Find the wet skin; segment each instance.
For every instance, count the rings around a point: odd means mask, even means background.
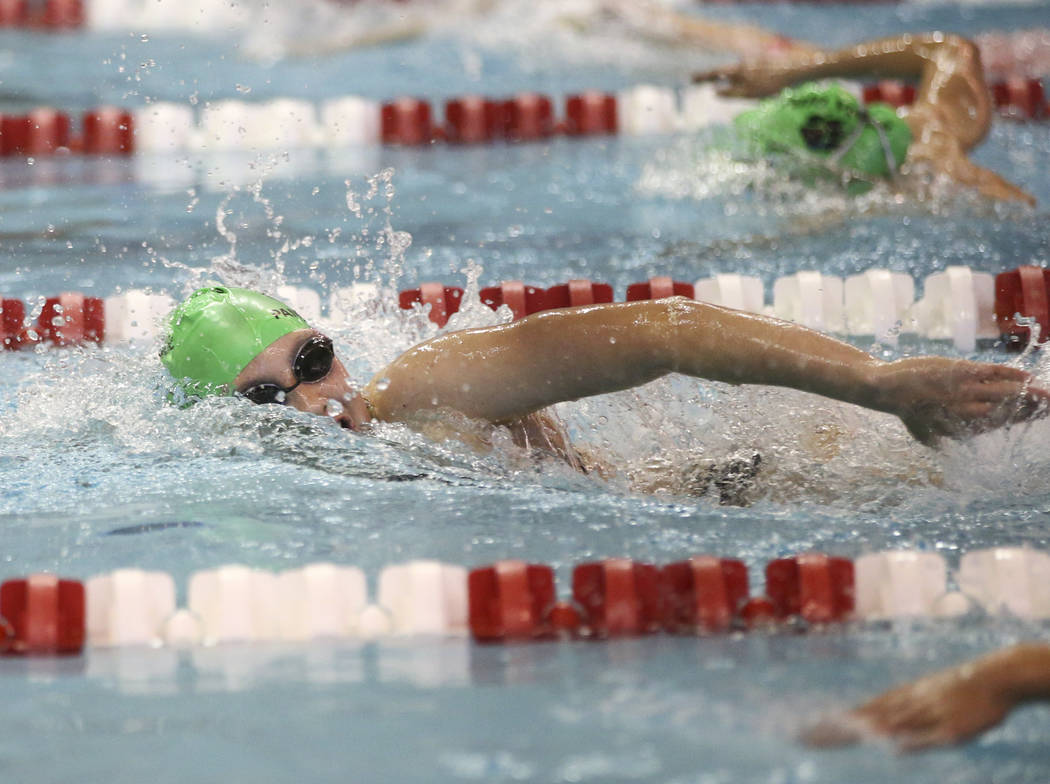
[[[1036,385],[1028,372],[1008,366],[937,357],[911,357],[887,363],[841,341],[787,322],[676,297],[663,300],[590,306],[542,312],[512,323],[445,333],[410,349],[387,366],[359,393],[336,357],[330,372],[317,382],[304,382],[288,393],[286,403],[302,411],[333,417],[343,426],[356,430],[372,418],[418,426],[458,418],[493,425],[509,425],[520,442],[566,452],[563,440],[533,418],[552,404],[635,387],[673,372],[733,384],[758,384],[787,387],[897,415],[916,439],[931,444],[942,437],[966,437],[982,431],[1047,415],[1050,392]],[[292,367],[297,351],[318,332],[306,328],[280,338],[254,359],[234,380],[238,391],[266,381],[290,388],[297,382]]]
[[[954,666],[892,689],[842,715],[826,717],[803,733],[801,740],[809,745],[826,748],[852,744],[871,738],[889,738],[903,751],[914,751],[936,746],[966,742],[1000,723],[1015,707],[1031,702],[1050,700],[1050,646],[1037,642],[1017,645],[972,661]]]

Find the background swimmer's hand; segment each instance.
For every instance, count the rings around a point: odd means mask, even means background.
[[[822,748],[831,748],[883,737],[893,740],[900,750],[913,751],[939,745],[962,743],[999,724],[1015,705],[1015,698],[992,667],[979,662],[960,665],[890,690],[841,716],[825,718],[803,733],[800,740],[807,745]]]
[[[775,94],[793,82],[790,70],[775,62],[759,61],[746,61],[735,65],[725,66],[693,74],[692,83],[715,82],[718,94],[726,97],[759,98]]]
[[[941,437],[961,438],[988,430],[1045,416],[1050,412],[1050,392],[1032,384],[1032,376],[1023,370],[1003,365],[981,363],[937,357],[916,357],[883,364],[877,371],[877,394],[879,399],[874,407],[898,415],[913,436],[922,443],[933,444]]]

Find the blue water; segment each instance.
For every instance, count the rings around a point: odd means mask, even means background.
[[[565,590],[573,563],[620,554],[661,564],[703,551],[745,559],[758,592],[765,561],[814,548],[848,556],[900,546],[936,549],[955,566],[961,553],[1002,543],[1050,547],[1046,422],[931,452],[912,443],[893,420],[779,391],[728,388],[675,379],[632,392],[558,408],[577,441],[608,456],[621,475],[604,481],[502,450],[481,456],[456,443],[435,444],[395,426],[364,439],[294,412],[220,399],[180,412],[164,403],[164,379],[151,349],[103,348],[0,356],[0,577],[47,569],[78,578],[126,565],[169,571],[182,586],[193,571],[235,561],[277,570],[321,560],[360,565],[373,580],[384,565],[427,556],[470,566],[508,557],[551,563]],[[0,723],[0,762],[7,782],[418,781],[928,782],[1047,781],[1050,713],[1031,707],[977,743],[955,750],[902,758],[880,746],[830,753],[804,750],[792,739],[806,719],[938,666],[1023,638],[1048,638],[1046,626],[979,617],[908,627],[834,630],[819,634],[478,647],[460,641],[236,647],[191,651],[92,651],[77,660],[0,661],[5,706]],[[271,156],[193,154],[186,159],[0,161],[0,291],[30,301],[66,289],[107,296],[121,287],[148,287],[180,296],[203,279],[268,285],[280,280],[322,291],[363,278],[393,291],[427,280],[520,279],[548,286],[581,275],[623,287],[661,272],[686,281],[729,270],[773,278],[808,267],[842,275],[884,265],[920,278],[953,263],[991,271],[1048,260],[1050,126],[1001,123],[976,156],[1037,195],[1038,209],[996,208],[949,194],[921,207],[878,196],[858,203],[793,190],[758,196],[711,155],[718,135],[567,141],[509,147],[358,150]],[[252,61],[243,29],[212,35],[3,33],[0,66],[5,111],[44,101],[75,109],[98,103],[285,96],[501,94],[526,87],[555,93],[638,83],[682,84],[687,68],[655,46],[612,58],[622,39],[604,31],[572,48],[553,32],[538,57],[524,31],[517,46],[489,44],[484,20],[465,18],[460,35],[443,32],[402,44],[305,60]],[[965,32],[1046,25],[1042,6],[748,6],[711,9],[724,18],[756,19],[795,35],[824,29],[830,42],[939,24]],[[743,449],[760,449],[772,471],[756,504],[721,508],[715,499],[640,492],[627,477],[656,455],[676,462]],[[425,320],[386,307],[367,320],[325,325],[362,380],[430,330]],[[952,348],[905,336],[898,351],[854,341],[888,356]],[[821,426],[838,433],[839,450],[829,457],[807,446]],[[494,318],[474,313],[459,326]]]

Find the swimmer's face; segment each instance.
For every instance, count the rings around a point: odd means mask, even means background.
[[[344,427],[355,429],[370,419],[365,402],[352,384],[340,360],[333,354],[330,368],[325,374],[323,370],[327,360],[324,335],[312,329],[302,329],[290,333],[276,340],[251,361],[238,375],[233,383],[240,394],[250,393],[253,389],[278,387],[289,391],[275,395],[274,402],[282,402],[302,411],[331,417]],[[297,357],[300,374],[296,376]]]

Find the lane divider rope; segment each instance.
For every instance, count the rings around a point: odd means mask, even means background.
[[[827,333],[872,338],[886,345],[897,345],[902,333],[951,342],[961,353],[972,353],[993,340],[1008,350],[1022,351],[1031,341],[1041,344],[1050,337],[1050,270],[1031,264],[994,275],[954,265],[925,277],[923,297],[915,299],[916,284],[909,275],[877,268],[844,279],[811,270],[775,279],[770,304],[766,304],[761,278],[737,274],[719,274],[690,283],[661,276],[627,286],[625,302],[680,296],[745,311],[770,315]],[[175,301],[166,294],[132,290],[101,299],[72,291],[45,298],[34,321],[24,300],[0,297],[0,346],[10,351],[42,345],[65,346],[97,344],[148,343],[154,341]],[[478,300],[488,308],[508,307],[514,320],[547,310],[615,301],[612,285],[577,279],[546,288],[511,280],[479,289]],[[343,323],[382,295],[372,283],[331,289],[325,315],[319,292],[305,287],[281,286],[273,293],[313,323]],[[434,281],[398,293],[398,304],[403,310],[423,309],[430,321],[443,329],[463,305],[464,289]]]
[[[82,581],[40,573],[0,583],[0,652],[15,655],[77,654],[87,646],[188,646],[290,640],[468,636],[479,642],[572,639],[605,639],[659,634],[718,634],[757,628],[795,631],[851,622],[878,622],[906,618],[954,618],[974,611],[1033,620],[1050,619],[1050,554],[1026,548],[989,548],[964,554],[950,584],[946,562],[939,553],[903,550],[870,553],[853,560],[813,552],[769,561],[764,568],[765,593],[752,595],[746,564],[736,559],[701,554],[661,566],[617,557],[574,566],[569,599],[560,599],[551,566],[510,560],[473,568],[421,560],[386,567],[380,572],[374,601],[368,596],[364,572],[355,567],[320,563],[276,573],[235,564],[197,572],[189,578],[186,607],[177,607],[175,581],[167,573],[123,568]]]
[[[1008,350],[1022,350],[1034,336],[1033,327],[1037,328],[1039,344],[1050,336],[1050,271],[1028,264],[996,275],[976,271],[964,266],[953,266],[925,277],[923,297],[915,299],[916,284],[909,275],[876,268],[844,279],[815,271],[802,271],[775,280],[771,304],[766,304],[761,278],[736,274],[719,274],[690,283],[662,276],[627,286],[626,301],[657,299],[677,295],[745,311],[775,316],[823,332],[855,336],[872,336],[880,342],[895,346],[901,334],[914,334],[933,339],[950,340],[961,353],[974,353],[979,342],[1001,340]],[[576,280],[546,289],[511,280],[479,291],[480,302],[494,309],[506,304],[516,319],[548,309],[614,301],[609,285]],[[429,307],[428,318],[442,328],[461,307],[464,289],[426,282],[419,288],[399,292],[399,304],[402,308]]]
[[[209,101],[197,115],[190,105],[158,102],[134,109],[105,106],[84,112],[77,130],[69,114],[50,107],[39,107],[26,114],[0,114],[0,156],[43,156],[65,154],[125,156],[136,152],[175,153],[198,151],[329,149],[378,144],[416,146],[442,142],[462,145],[549,140],[555,136],[578,137],[620,134],[644,135],[686,132],[727,122],[755,102],[718,96],[711,84],[687,86],[679,90],[642,84],[614,94],[591,90],[566,96],[562,117],[556,117],[552,97],[528,92],[501,99],[466,95],[445,101],[443,122],[436,120],[430,101],[406,97],[383,103],[355,96],[336,97],[318,105],[302,99],[282,98],[257,103],[234,100]],[[996,104],[1004,117],[1029,120],[1050,118],[1042,81],[1019,77],[991,85]],[[900,107],[914,100],[914,87],[886,80],[863,88],[852,86],[866,101],[881,100]]]

